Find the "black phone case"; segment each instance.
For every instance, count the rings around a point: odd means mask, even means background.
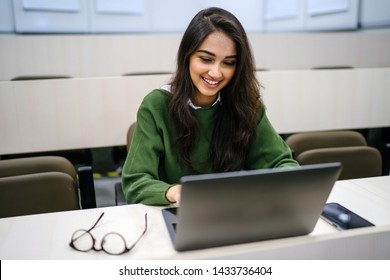
[[[363,227],[374,226],[375,225],[357,214],[353,212],[341,205],[337,203],[327,203],[325,206],[321,215],[324,219],[339,229],[345,230],[348,229],[359,228]]]

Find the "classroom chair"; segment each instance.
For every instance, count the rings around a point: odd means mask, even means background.
[[[135,122],[131,124],[127,132],[127,136],[126,143],[127,152],[129,151],[133,136],[136,126],[136,122]]]
[[[378,176],[382,175],[382,160],[380,152],[375,148],[367,146],[366,140],[359,132],[353,131],[321,131],[319,132],[308,132],[293,134],[286,139],[286,143],[289,145],[293,152],[294,158],[302,165],[331,162],[341,162],[343,168],[338,180],[348,179],[370,177]]]
[[[286,138],[286,142],[292,150],[295,157],[300,156],[298,155],[305,151],[320,148],[340,147],[361,146],[367,146],[367,142],[361,133],[354,131],[339,130],[341,131],[321,131],[307,132],[297,133],[293,134]]]
[[[114,185],[115,195],[115,204],[119,206],[120,205],[125,205],[128,203],[127,202],[124,195],[122,187],[122,184],[119,182]],[[126,145],[127,152],[129,151],[131,144],[133,136],[136,126],[136,122],[133,122],[129,127],[127,132]]]
[[[92,208],[96,208],[96,200],[92,172],[92,168],[88,166],[80,167],[77,171],[69,160],[58,156],[38,156],[23,158],[0,160],[0,217],[4,217],[71,210]]]

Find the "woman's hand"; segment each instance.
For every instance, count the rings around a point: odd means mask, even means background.
[[[166,193],[166,198],[172,203],[180,203],[181,191],[182,185],[178,184],[176,185],[174,185],[169,188]]]

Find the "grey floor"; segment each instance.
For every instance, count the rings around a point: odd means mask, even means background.
[[[95,189],[96,201],[97,207],[102,207],[115,206],[115,194],[114,187],[116,183],[121,181],[121,177],[102,177],[100,178],[96,178],[94,179]]]

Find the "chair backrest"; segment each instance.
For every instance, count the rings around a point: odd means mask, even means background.
[[[80,209],[79,203],[78,188],[76,183],[70,175],[62,172],[43,172],[39,173],[4,177],[0,177],[0,218],[24,215],[37,214]]]
[[[340,180],[347,179],[370,177],[378,176],[382,175],[382,160],[380,152],[375,148],[367,146],[352,146],[350,147],[336,147],[313,149],[305,151],[299,154],[296,159],[301,165],[332,162],[341,162],[343,167],[342,171],[338,179]]]
[[[354,131],[320,131],[318,132],[309,132],[297,133],[290,136],[286,140],[286,142],[292,150],[295,157],[297,157],[303,152],[309,150],[321,148],[338,147],[361,146],[367,146],[367,143],[363,135],[358,132]]]
[[[58,211],[48,201],[44,203],[44,199],[50,196],[53,203],[58,204],[60,209],[70,210],[79,209],[96,208],[96,198],[95,194],[92,168],[88,166],[80,167],[77,171],[73,165],[68,159],[58,156],[36,156],[23,158],[0,160],[0,178],[3,182],[0,191],[0,197],[4,191],[8,196],[13,190],[14,194],[14,198],[20,196],[20,200],[13,200],[14,207],[20,207],[22,213],[28,214],[28,208],[31,213],[42,212],[42,206],[45,210],[44,212]],[[34,187],[28,189],[31,201],[37,201],[40,203],[35,203],[36,208],[23,206],[24,201],[23,194],[20,190],[25,188],[21,184]],[[77,197],[63,194],[59,191],[53,191],[53,188],[63,187],[67,184],[69,189],[71,185],[75,187]],[[59,173],[67,176],[69,180],[65,183],[65,178],[58,176],[54,176],[59,180],[57,183],[51,175],[50,180],[46,179],[48,173]],[[10,186],[18,186],[13,189],[9,187],[5,188],[6,183]],[[75,197],[77,200],[77,208],[74,207],[75,203]],[[63,207],[60,205],[73,205],[70,207]],[[4,207],[2,211],[6,211]]]
[[[37,157],[31,157],[11,159],[4,160],[0,160],[0,177],[5,177],[21,175],[38,173],[54,171],[61,172],[68,174],[72,177],[75,182],[77,182],[77,173],[73,165],[70,161],[65,158],[58,156],[41,156]]]
[[[136,126],[136,122],[135,122],[131,124],[127,132],[127,142],[126,149],[127,147],[127,152],[129,151],[133,136]]]
[[[122,188],[122,184],[120,183],[116,183],[115,186],[115,201],[116,205],[123,205],[127,204]],[[126,146],[127,152],[129,151],[131,144],[134,132],[136,128],[137,123],[135,122],[131,124],[127,132]]]

